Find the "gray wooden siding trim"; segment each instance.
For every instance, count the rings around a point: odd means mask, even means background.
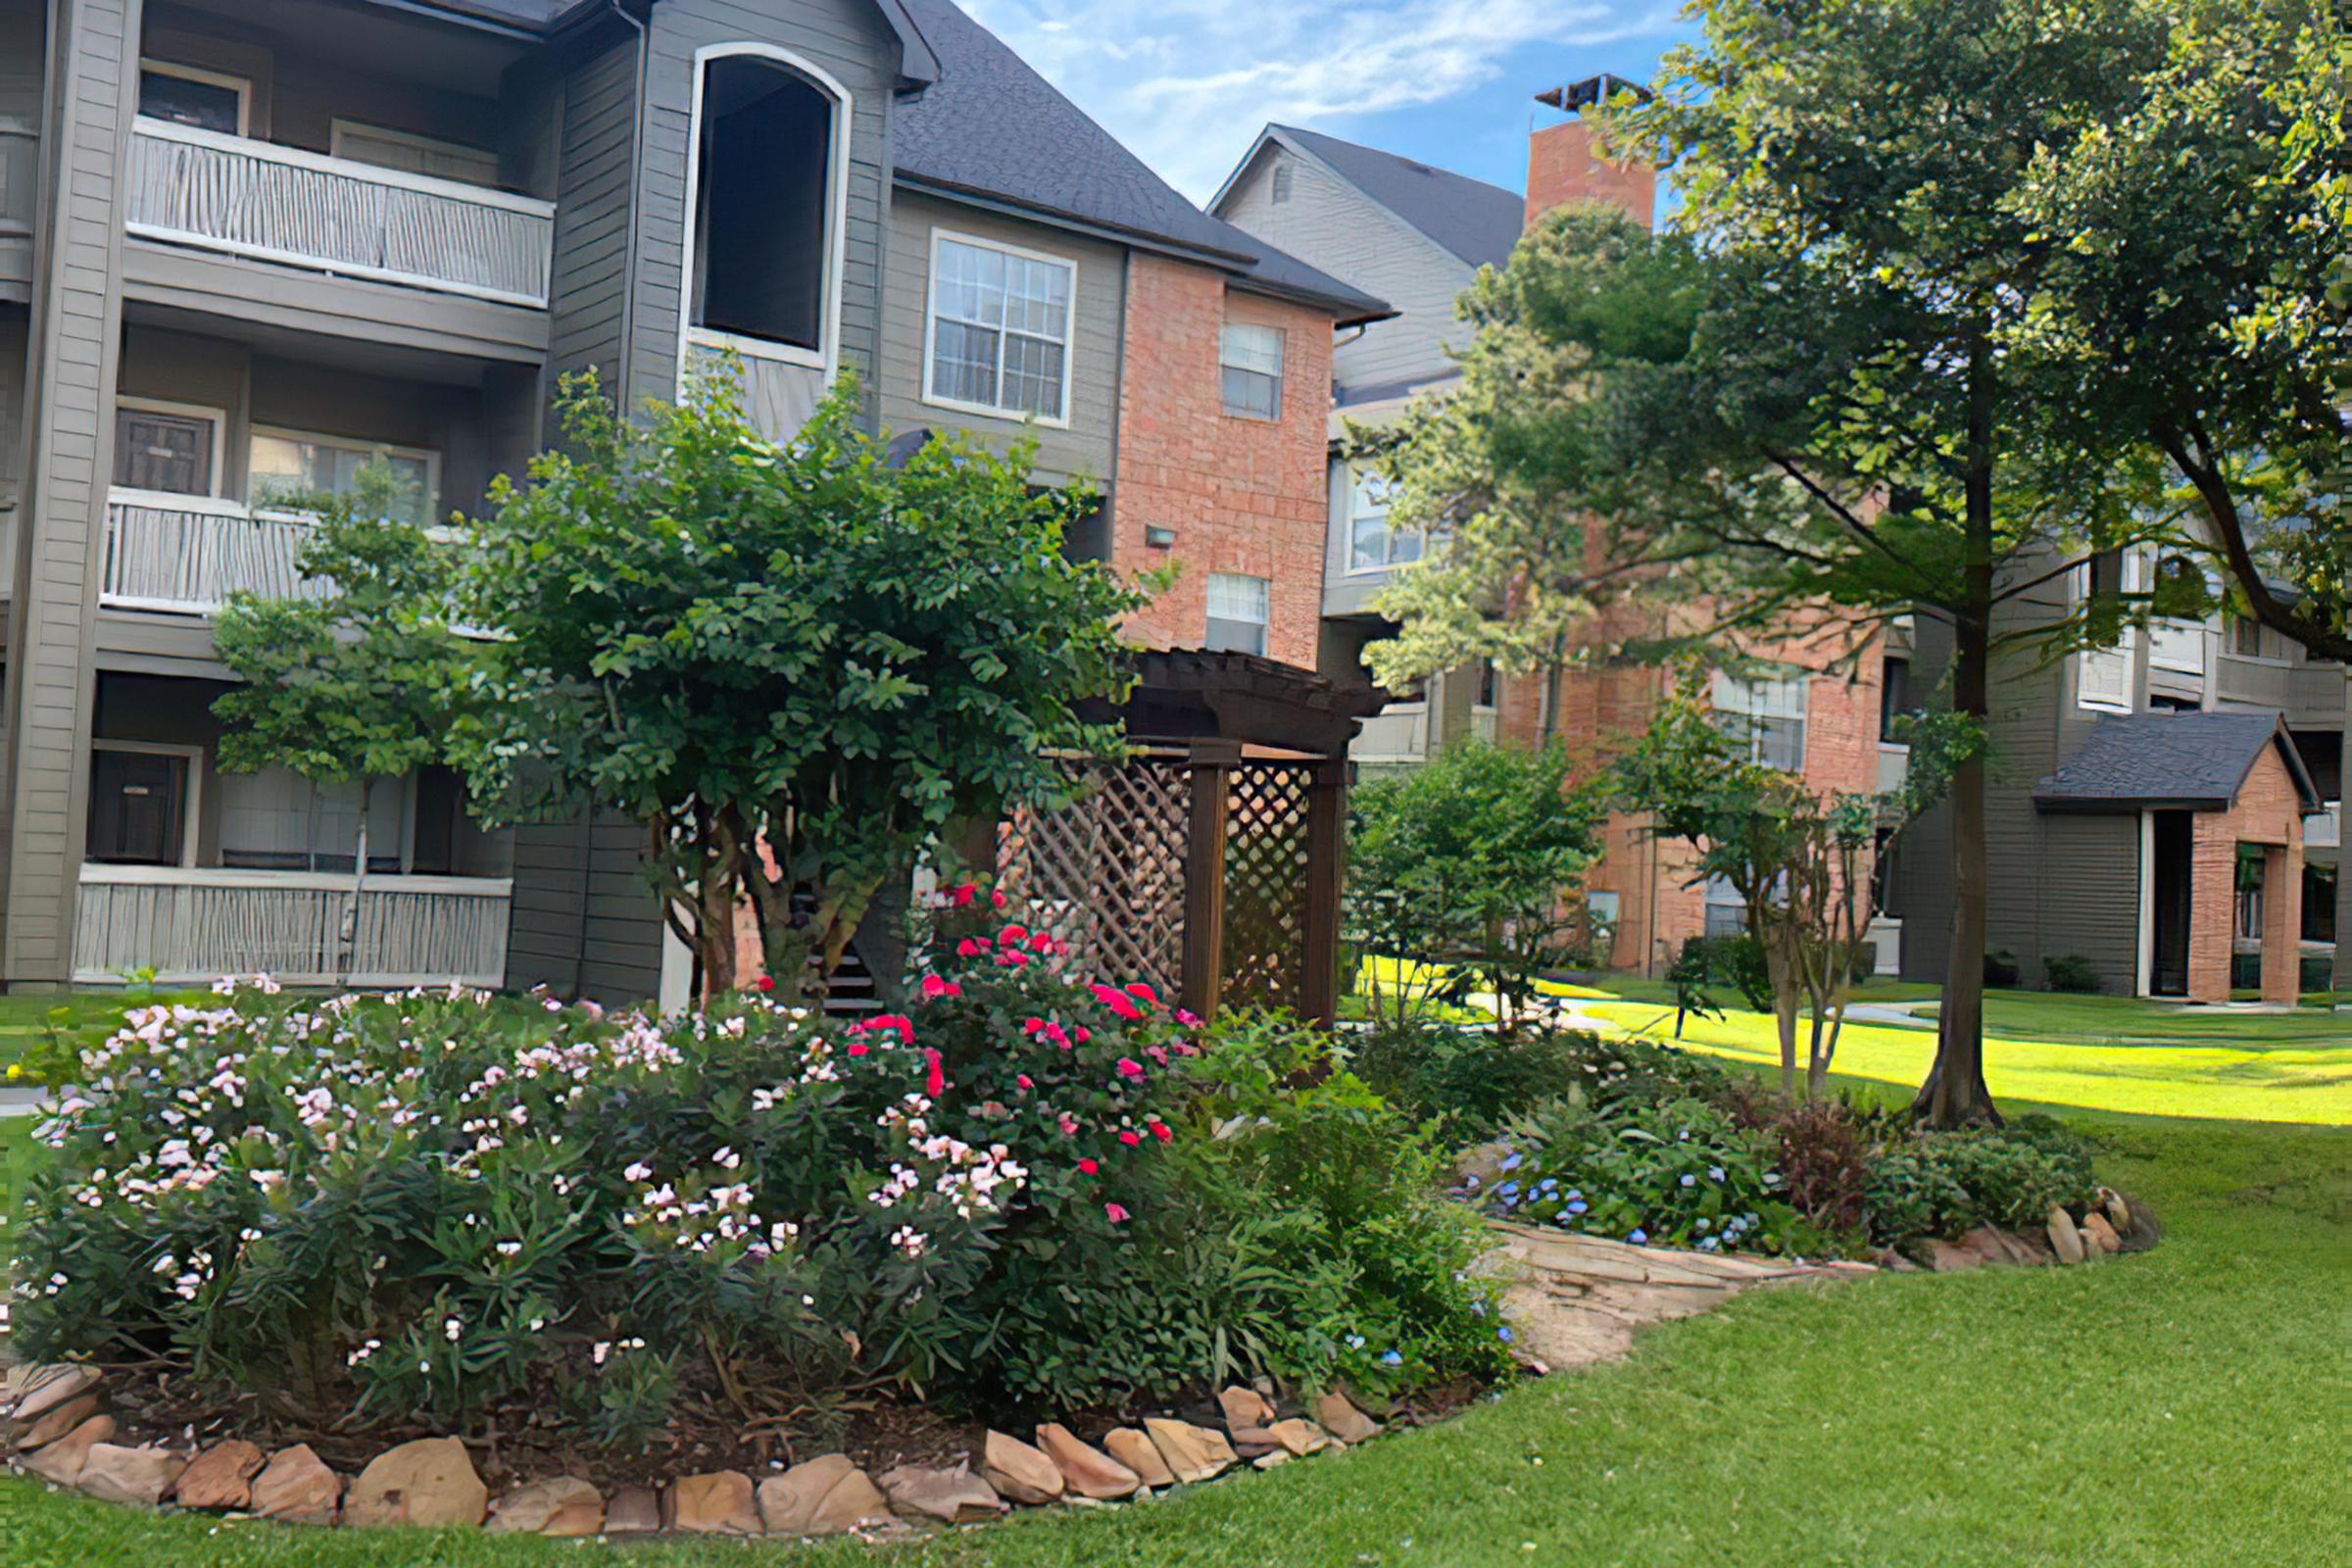
[[[557,215],[550,311],[551,371],[555,377],[594,368],[610,391],[616,387],[623,324],[632,186],[637,45],[633,36],[574,68],[563,82],[557,156]]]
[[[1316,160],[1269,143],[1217,206],[1218,216],[1351,285],[1389,303],[1400,316],[1369,326],[1359,335],[1344,337],[1334,351],[1334,377],[1342,386],[1358,387],[1447,376],[1455,368],[1446,349],[1465,343],[1468,331],[1456,317],[1455,302],[1476,271]],[[1281,162],[1292,170],[1290,199],[1278,206],[1271,199],[1272,171]]]
[[[659,993],[662,931],[656,903],[640,871],[640,830],[626,818],[601,811],[594,816],[517,826],[514,831],[514,892],[510,922],[508,984],[516,990],[542,986],[564,998],[588,997],[612,1006],[646,1001]]]
[[[135,238],[122,245],[122,287],[130,300],[312,335],[389,344],[514,363],[539,364],[549,352],[550,322],[544,310],[353,278]]]
[[[5,717],[9,763],[7,898],[0,968],[12,982],[64,983],[71,973],[72,925],[87,782],[89,722],[94,684],[88,624],[94,609],[111,418],[121,316],[119,197],[135,92],[141,0],[57,0],[51,81],[71,89],[50,117],[50,190],[70,189],[71,199],[56,203],[43,258],[38,334],[39,376],[24,513],[17,543],[18,601],[11,630]]]
[[[883,297],[881,355],[874,378],[880,425],[895,432],[924,427],[964,431],[999,450],[1027,435],[1036,439],[1039,477],[1059,480],[1083,476],[1107,485],[1113,467],[1126,285],[1126,249],[902,190],[893,197]],[[1069,352],[1070,415],[1066,428],[943,407],[922,401],[933,234],[939,229],[1068,260],[1076,269],[1076,308]]]
[[[749,41],[776,45],[805,57],[842,83],[854,99],[841,316],[841,363],[870,380],[877,349],[888,184],[887,122],[900,45],[875,7],[860,0],[671,0],[653,12],[645,143],[639,159],[638,268],[633,286],[630,398],[672,398],[676,393],[689,130],[697,51],[707,46]]]

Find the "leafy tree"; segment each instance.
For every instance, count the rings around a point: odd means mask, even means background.
[[[2181,40],[2171,18],[2140,0],[1700,0],[1704,43],[1669,57],[1656,98],[1597,112],[1617,150],[1670,169],[1682,199],[1674,232],[1653,236],[1611,212],[1573,208],[1537,226],[1503,271],[1484,273],[1463,304],[1476,332],[1459,396],[1423,407],[1389,450],[1398,522],[1449,525],[1453,542],[1440,563],[1388,592],[1404,635],[1370,652],[1387,682],[1490,652],[1514,668],[1799,637],[1849,658],[1891,616],[1918,615],[1922,643],[1945,663],[1941,703],[1981,729],[1995,671],[2115,642],[2127,624],[2210,610],[2201,572],[2175,570],[2130,592],[2116,579],[2053,605],[2053,585],[2119,550],[2195,548],[2177,524],[2163,455],[2124,423],[2084,413],[2100,386],[2077,342],[2051,329],[2081,240],[2047,230],[2040,194],[2049,161],[2099,143],[2150,102]],[[1937,1125],[1998,1119],[1982,1076],[1983,962],[1986,932],[1985,759],[1975,745],[1956,751],[1950,778],[1954,906],[1936,1059],[1916,1108]],[[2140,254],[2149,297],[2187,285],[2203,259]]]
[[[1348,889],[1351,925],[1370,956],[1399,959],[1394,984],[1375,971],[1375,1015],[1401,1026],[1432,1001],[1451,999],[1475,982],[1491,986],[1500,1004],[1502,1029],[1515,1032],[1530,1011],[1540,971],[1555,962],[1565,939],[1561,900],[1595,853],[1601,808],[1594,792],[1570,786],[1567,749],[1554,744],[1533,753],[1473,741],[1450,746],[1423,765],[1361,785],[1354,791]]]
[[[472,676],[486,653],[458,629],[459,566],[449,540],[436,530],[396,520],[399,478],[377,465],[362,470],[350,495],[294,497],[286,504],[318,515],[296,558],[308,587],[292,598],[235,594],[214,618],[217,657],[244,683],[216,700],[213,710],[223,723],[218,762],[232,772],[282,766],[317,784],[359,783],[360,807],[354,848],[354,898],[368,871],[369,810],[377,783],[452,760],[452,737],[480,703]]]
[[[672,929],[698,954],[707,986],[735,985],[734,909],[748,893],[777,992],[799,996],[812,968],[829,975],[881,888],[909,871],[919,846],[955,821],[1066,794],[1057,755],[1114,751],[1116,728],[1082,719],[1080,704],[1123,693],[1126,676],[1114,624],[1140,601],[1100,564],[1071,562],[1061,551],[1065,526],[1092,502],[1083,488],[1033,489],[1027,446],[1002,457],[956,437],[936,438],[901,463],[856,425],[856,388],[846,377],[789,444],[770,444],[745,420],[730,374],[702,379],[686,402],[625,420],[589,377],[566,381],[560,406],[568,445],[536,458],[522,486],[495,480],[489,514],[475,523],[477,615],[505,635],[497,699],[468,748],[477,795],[500,799],[514,780],[620,810],[644,825],[647,858]]]

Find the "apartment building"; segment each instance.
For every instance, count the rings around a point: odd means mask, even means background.
[[[728,349],[741,357],[747,405],[769,435],[788,437],[843,368],[858,372],[871,426],[1036,440],[1043,473],[1094,479],[1105,501],[1076,548],[1124,567],[1179,563],[1181,586],[1130,628],[1149,639],[1311,659],[1320,602],[1298,568],[1322,551],[1330,343],[1388,312],[1379,300],[1190,205],[949,0],[0,0],[0,499],[7,693],[0,742],[0,981],[26,986],[269,970],[293,980],[466,981],[624,999],[679,990],[628,822],[590,817],[486,830],[466,815],[459,780],[430,771],[372,790],[367,866],[354,864],[359,792],[218,768],[210,615],[234,590],[292,592],[306,519],[281,502],[388,468],[416,521],[470,510],[549,440],[556,378],[591,367],[629,400],[675,397],[694,364]]]
[[[1381,481],[1337,455],[1347,422],[1377,428],[1395,421],[1416,396],[1444,396],[1460,381],[1456,356],[1468,336],[1454,304],[1484,267],[1503,267],[1527,226],[1569,200],[1610,202],[1645,225],[1655,220],[1656,172],[1597,158],[1580,109],[1624,84],[1616,77],[1598,77],[1539,95],[1547,119],[1530,133],[1527,188],[1521,193],[1325,134],[1284,125],[1265,126],[1209,207],[1263,239],[1393,303],[1396,317],[1343,332],[1332,354],[1337,384],[1324,567],[1322,668],[1341,676],[1358,670],[1364,646],[1394,631],[1373,607],[1380,590],[1421,561],[1429,541],[1390,524]],[[1822,794],[1888,789],[1901,778],[1908,751],[1889,737],[1892,715],[1881,670],[1888,649],[1874,643],[1854,662],[1835,635],[1751,650],[1769,665],[1757,678],[1715,677],[1715,705],[1741,726],[1760,759],[1799,773]],[[1598,758],[1647,726],[1669,678],[1656,667],[1623,666],[1568,674],[1555,697],[1536,678],[1504,678],[1485,666],[1447,672],[1365,723],[1351,755],[1366,768],[1409,766],[1466,735],[1533,745],[1556,733],[1581,756]],[[1612,963],[1654,974],[1691,935],[1737,928],[1743,914],[1730,887],[1694,882],[1690,855],[1650,835],[1642,819],[1620,815],[1605,824],[1603,855],[1586,879],[1591,911],[1609,928]],[[1882,968],[1898,965],[1900,923],[1884,919],[1872,930]]]

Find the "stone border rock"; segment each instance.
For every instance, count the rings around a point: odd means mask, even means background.
[[[1217,1394],[1221,1427],[1152,1415],[1089,1444],[1059,1422],[1036,1426],[1029,1441],[991,1428],[976,1454],[953,1468],[900,1466],[874,1478],[839,1452],[817,1456],[757,1479],[739,1470],[681,1475],[659,1487],[624,1485],[608,1494],[578,1475],[529,1480],[494,1499],[457,1438],[423,1438],[389,1447],[348,1478],[301,1444],[270,1452],[232,1436],[194,1451],[169,1445],[118,1446],[101,1372],[78,1363],[0,1367],[0,1448],[14,1468],[105,1501],[320,1525],[456,1527],[564,1538],[681,1534],[808,1538],[981,1524],[1021,1507],[1107,1505],[1207,1482],[1246,1466],[1263,1470],[1368,1442],[1385,1432],[1383,1421],[1342,1393],[1326,1392],[1307,1409],[1285,1414],[1269,1386],[1230,1386]],[[1537,1374],[1624,1352],[1637,1326],[1710,1308],[1743,1290],[1874,1274],[1865,1263],[1794,1263],[1656,1249],[1491,1221],[1497,1244],[1487,1266],[1501,1275],[1522,1363]],[[1956,1243],[1930,1243],[1929,1265],[1938,1270],[2087,1260],[2154,1246],[2162,1231],[2144,1205],[2105,1188],[2082,1221],[2053,1205],[2043,1235],[2028,1236],[1983,1227]],[[1920,1267],[1890,1254],[1882,1267]]]

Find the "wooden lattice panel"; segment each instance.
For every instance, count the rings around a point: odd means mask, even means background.
[[[1245,761],[1229,774],[1221,1004],[1299,1008],[1305,969],[1304,894],[1306,882],[1310,765]]]
[[[1071,945],[1074,972],[1116,983],[1146,980],[1165,998],[1179,994],[1183,965],[1190,786],[1186,769],[1179,761],[1145,757],[1121,766],[1088,765],[1077,770],[1084,793],[1072,806],[1052,813],[1017,812],[1000,829],[999,884],[1019,900],[1033,928],[1047,930]]]

